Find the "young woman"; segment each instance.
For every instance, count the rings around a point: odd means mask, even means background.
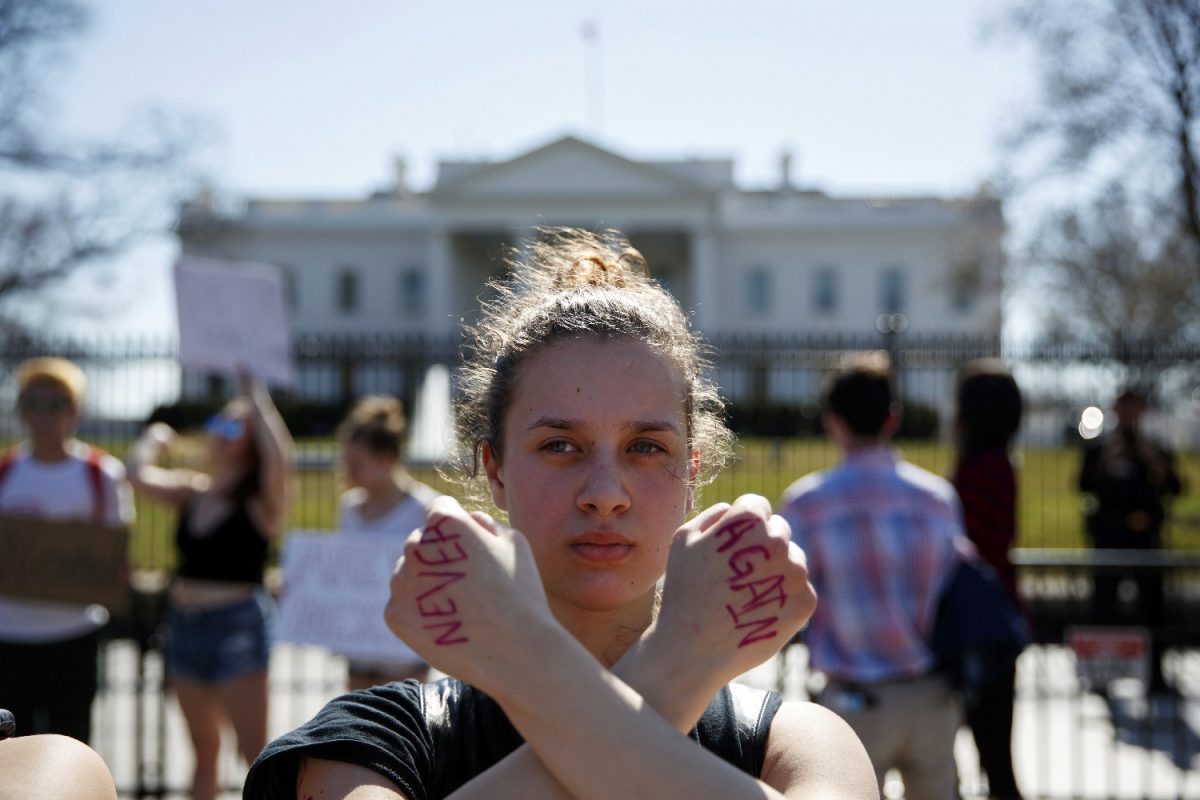
[[[965,365],[959,377],[956,399],[957,462],[952,480],[961,502],[966,532],[982,556],[996,572],[1015,607],[1021,608],[1015,569],[1008,555],[1017,535],[1017,481],[1009,450],[1021,422],[1023,400],[1017,383],[1005,365],[996,359],[978,359]],[[991,665],[994,675],[965,707],[967,722],[972,731],[982,767],[987,776],[989,797],[1005,800],[1021,800],[1013,766],[1011,746],[1016,661]]]
[[[384,396],[368,396],[358,402],[338,429],[344,479],[350,487],[342,496],[339,503],[339,528],[340,532],[404,537],[424,524],[426,508],[438,492],[409,476],[404,464],[404,442],[407,426],[403,406],[397,398]],[[410,678],[425,680],[429,669],[419,655],[409,649],[409,658],[387,663],[351,659],[349,666],[349,689],[354,690]]]
[[[131,450],[127,466],[135,491],[179,509],[176,538],[180,563],[168,591],[165,658],[168,681],[178,697],[195,750],[192,798],[207,800],[216,796],[220,728],[226,720],[234,726],[240,754],[251,763],[266,743],[269,598],[262,584],[269,540],[283,529],[292,441],[263,384],[243,375],[243,396],[233,400],[206,424],[211,462],[210,474],[182,469],[165,469],[154,464],[161,451],[172,443],[176,433],[162,422],[151,425]]]
[[[526,798],[876,796],[873,769],[854,733],[830,712],[728,682],[773,655],[809,617],[816,603],[802,555],[764,498],[750,496],[712,507],[685,524],[700,477],[719,470],[730,446],[715,389],[705,381],[698,343],[676,301],[647,278],[644,261],[618,234],[545,231],[526,264],[513,264],[512,279],[496,287],[499,300],[485,305],[465,367],[459,422],[465,464],[482,464],[490,496],[512,528],[441,496],[430,505],[423,530],[413,533],[395,573],[386,617],[396,633],[451,679],[431,684],[390,684],[334,700],[311,722],[271,744],[249,772],[243,795],[249,798]]]

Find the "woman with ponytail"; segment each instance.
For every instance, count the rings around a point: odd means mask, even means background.
[[[396,568],[385,618],[394,632],[449,678],[432,683],[394,683],[336,698],[309,723],[271,743],[250,771],[243,794],[248,798],[584,798],[877,797],[874,774],[864,749],[849,727],[830,711],[731,682],[775,654],[810,617],[816,602],[802,552],[790,542],[788,526],[761,496],[744,496],[693,514],[697,490],[729,457],[731,438],[697,338],[677,302],[650,278],[643,258],[617,232],[548,230],[492,289],[464,357],[458,418],[461,476],[482,490],[507,521],[467,511],[452,497],[435,498]]]

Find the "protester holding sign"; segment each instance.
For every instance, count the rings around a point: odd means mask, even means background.
[[[402,538],[423,525],[426,507],[438,493],[410,476],[404,466],[403,455],[407,424],[402,404],[395,397],[369,396],[361,399],[338,429],[344,478],[351,488],[342,495],[339,504],[339,530],[344,533],[397,536]],[[422,680],[427,676],[428,667],[416,653],[411,651],[411,658],[395,662],[375,662],[352,659],[349,666],[349,689],[356,690],[383,683],[411,678]]]
[[[0,458],[0,515],[51,520],[76,520],[93,524],[97,530],[127,526],[134,518],[133,504],[123,465],[115,458],[74,438],[73,434],[80,419],[86,384],[84,373],[74,363],[58,358],[37,358],[25,362],[17,369],[17,410],[28,438]],[[86,742],[90,739],[91,705],[97,688],[99,638],[109,614],[100,606],[0,597],[0,706],[14,711],[19,733],[60,733]]]
[[[292,444],[290,436],[263,383],[243,373],[243,394],[206,423],[212,468],[209,473],[154,465],[162,450],[172,442],[176,433],[163,423],[151,424],[131,450],[128,464],[133,486],[147,497],[176,507],[180,513],[176,536],[180,564],[169,588],[165,656],[168,679],[177,696],[196,752],[193,799],[215,798],[221,725],[225,719],[234,725],[240,754],[250,763],[266,742],[269,597],[262,585],[269,539],[281,533],[286,512]]]
[[[702,473],[715,474],[727,457],[730,435],[686,315],[669,294],[648,279],[645,261],[618,233],[545,231],[485,306],[462,375],[459,429],[464,467],[481,462],[491,497],[513,527],[470,513],[447,495],[432,501],[423,530],[412,533],[394,576],[387,616],[390,626],[434,667],[456,677],[423,685],[411,680],[356,692],[330,702],[311,722],[271,744],[249,772],[243,797],[497,798],[780,797],[781,793],[864,798],[876,795],[870,763],[851,730],[829,711],[728,682],[774,655],[811,614],[816,601],[800,550],[790,545],[787,526],[760,496],[712,507],[685,524]]]

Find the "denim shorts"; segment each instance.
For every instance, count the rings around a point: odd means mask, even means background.
[[[170,606],[167,614],[164,656],[168,676],[209,683],[221,682],[265,669],[268,663],[270,622],[273,615],[273,602],[265,590],[260,589],[251,598],[229,605],[211,609],[191,610]]]

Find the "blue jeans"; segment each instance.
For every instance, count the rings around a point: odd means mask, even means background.
[[[269,632],[274,603],[264,589],[259,589],[253,597],[225,606],[210,609],[192,610],[169,606],[167,617],[164,656],[168,676],[206,683],[217,683],[266,669],[268,663],[270,639]]]

